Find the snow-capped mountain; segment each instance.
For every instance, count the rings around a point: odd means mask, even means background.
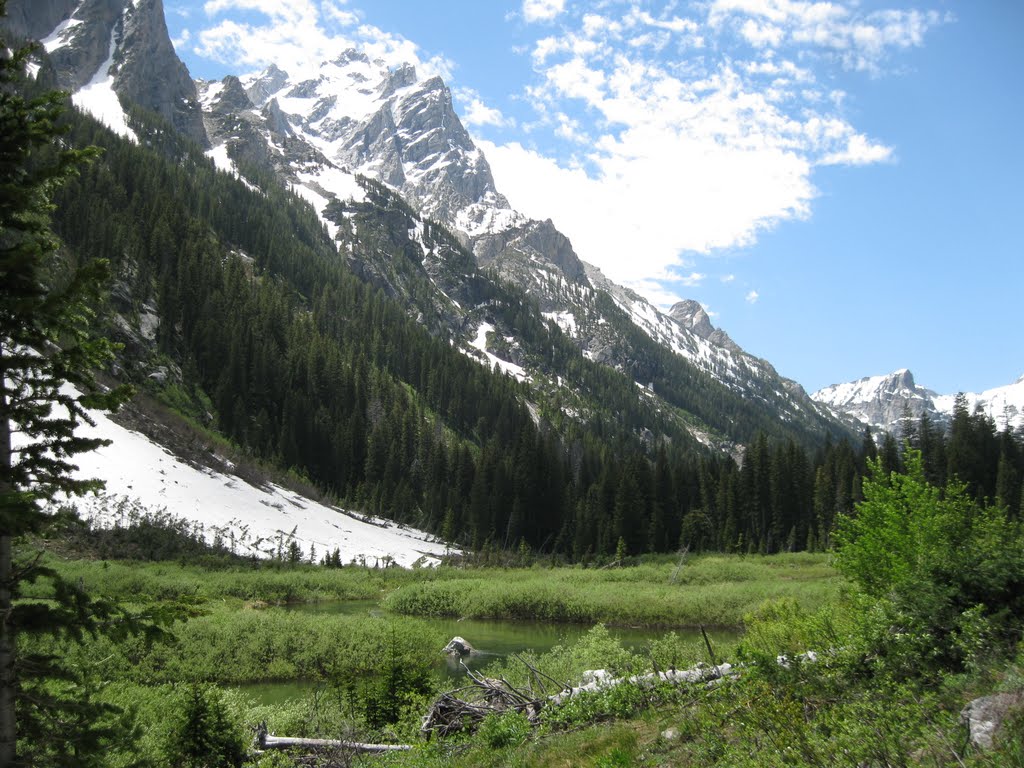
[[[370,177],[399,192],[415,209],[421,222],[431,218],[449,227],[476,258],[477,263],[535,298],[544,316],[558,324],[589,358],[628,371],[635,353],[597,300],[602,292],[646,335],[732,388],[749,390],[790,419],[816,410],[800,387],[781,378],[770,365],[743,352],[724,332],[713,329],[698,303],[685,302],[667,315],[635,293],[617,285],[580,259],[569,241],[550,220],[535,221],[512,209],[497,189],[485,157],[472,140],[453,108],[450,91],[439,77],[419,80],[412,65],[392,69],[351,49],[299,79],[274,66],[255,76],[198,85],[215,158],[264,161],[323,213],[334,233],[339,225],[325,213],[330,200],[366,199],[349,174]],[[449,303],[460,320],[447,325],[469,327],[463,341],[473,347],[480,326]],[[457,288],[438,283],[443,295],[452,296]],[[428,248],[422,249],[425,266],[433,258]]]
[[[193,84],[167,38],[161,0],[53,0],[44,4],[12,0],[12,18],[23,32],[41,37],[58,82],[73,91],[74,102],[123,134],[132,135],[125,104],[137,103],[157,112],[204,147],[217,166],[256,186],[275,177],[311,203],[355,272],[408,303],[410,313],[435,332],[451,335],[457,347],[491,366],[494,356],[521,371],[522,378],[572,387],[559,373],[536,371],[514,328],[500,326],[481,303],[469,269],[459,268],[466,251],[485,272],[525,292],[535,302],[544,320],[556,324],[586,357],[629,375],[649,397],[665,398],[701,439],[724,428],[709,429],[691,416],[694,408],[688,387],[723,386],[764,415],[818,434],[839,427],[798,385],[780,376],[769,363],[746,353],[722,331],[714,329],[698,303],[685,301],[667,314],[584,263],[552,221],[535,221],[512,209],[496,187],[488,162],[458,118],[448,86],[438,77],[420,78],[411,64],[393,68],[356,50],[343,51],[313,71],[289,72],[274,65],[255,75]],[[367,181],[374,180],[400,196],[411,210],[381,213],[392,231],[376,233],[410,255],[410,265],[399,267],[366,247],[354,248],[355,218],[374,204]],[[429,296],[410,294],[410,267],[434,286]],[[457,239],[449,244],[433,230],[431,221],[441,222]]]
[[[916,384],[912,373],[905,368],[888,375],[866,377],[853,382],[831,385],[812,394],[813,399],[844,415],[879,430],[894,431],[907,412],[917,419],[924,414],[937,423],[946,424],[952,418],[956,395],[940,395]],[[979,409],[994,421],[998,429],[1024,427],[1024,375],[1013,384],[977,393],[963,393],[969,413]]]

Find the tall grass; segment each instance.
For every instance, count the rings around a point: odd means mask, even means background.
[[[631,567],[608,569],[579,568],[467,569],[444,567],[435,569],[283,567],[262,563],[212,568],[174,563],[133,563],[83,560],[51,562],[64,576],[82,584],[87,592],[115,600],[138,602],[188,599],[212,604],[219,601],[278,604],[377,599],[390,612],[413,616],[519,619],[643,626],[741,625],[744,617],[768,599],[790,598],[809,611],[835,599],[842,582],[825,555],[801,553],[763,557],[724,555],[692,557],[681,563],[675,558],[662,557]],[[28,588],[25,597],[44,597]]]
[[[448,638],[427,623],[419,620],[314,614],[278,609],[240,610],[224,606],[175,627],[172,641],[149,643],[139,636],[115,642],[103,637],[87,639],[82,643],[44,647],[38,644],[32,649],[59,652],[71,663],[90,668],[103,679],[148,684],[206,682],[229,685],[260,682],[365,678],[373,676],[380,667],[383,652],[400,653],[410,665],[435,666],[443,659],[440,652]]]
[[[353,567],[333,569],[305,565],[286,567],[264,562],[256,562],[250,565],[232,565],[209,567],[171,562],[143,563],[112,561],[76,560],[58,561],[54,559],[49,564],[58,569],[63,576],[81,584],[88,593],[114,600],[138,602],[182,599],[211,601],[229,599],[280,604],[349,600],[378,599],[401,584],[433,576],[428,572],[409,571],[397,568],[379,569]],[[30,586],[25,591],[25,597],[45,597],[45,585]]]
[[[440,572],[435,579],[400,585],[382,603],[387,610],[408,615],[547,620],[573,622],[599,622],[630,626],[741,625],[745,616],[770,599],[789,598],[810,611],[836,598],[843,580],[830,568],[826,556],[802,554],[767,557],[712,556],[693,558],[682,565],[667,561],[627,568],[602,570],[569,568]]]

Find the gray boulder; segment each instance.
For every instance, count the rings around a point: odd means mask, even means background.
[[[972,744],[982,749],[991,749],[995,737],[1001,728],[1004,721],[1013,709],[1024,706],[1024,692],[1015,692],[990,695],[973,700],[961,711],[961,722],[968,724],[970,740]]]

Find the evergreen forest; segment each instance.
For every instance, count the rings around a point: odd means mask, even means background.
[[[999,500],[1018,514],[1024,470],[1024,438],[959,405],[949,433],[926,420],[907,419],[901,435],[857,436],[839,429],[813,431],[778,422],[658,345],[635,339],[640,379],[649,379],[675,409],[669,414],[638,397],[634,377],[587,360],[553,324],[544,323],[529,297],[480,270],[444,227],[430,224],[425,235],[453,272],[464,274],[459,301],[483,307],[540,357],[539,367],[576,384],[573,392],[533,387],[481,365],[452,347],[452,330],[429,316],[426,281],[402,238],[413,212],[383,186],[367,181],[368,200],[341,215],[341,255],[308,205],[267,178],[259,189],[215,168],[199,151],[153,116],[137,110],[132,115],[141,146],[120,139],[86,116],[69,114],[71,145],[101,147],[102,155],[58,190],[53,222],[70,258],[80,263],[110,258],[115,279],[107,312],[112,335],[125,344],[120,365],[127,379],[269,464],[292,471],[343,503],[428,530],[474,552],[527,551],[572,560],[675,550],[767,553],[827,548],[836,519],[859,501],[865,462],[879,452],[887,468],[898,468],[904,444],[922,450],[931,480],[960,477],[979,499]],[[688,414],[709,415],[705,423],[734,425],[729,436],[748,445],[736,458],[703,447],[687,431]],[[123,330],[148,312],[160,317],[153,344]],[[587,418],[567,418],[566,403],[571,401]],[[162,364],[172,376],[148,375]],[[411,301],[392,294],[402,284]]]

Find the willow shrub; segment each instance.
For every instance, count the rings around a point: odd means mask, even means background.
[[[967,496],[966,486],[954,481],[941,489],[926,483],[920,452],[911,450],[906,457],[907,474],[883,475],[877,462],[863,485],[864,499],[853,514],[840,519],[836,536],[836,565],[870,601],[868,610],[876,615],[876,640],[885,654],[907,656],[896,645],[902,644],[917,661],[930,661],[935,668],[956,669],[982,662],[982,656],[1008,653],[1021,638],[1024,613],[1024,534],[1020,522],[1011,520],[1003,507],[981,505]]]

